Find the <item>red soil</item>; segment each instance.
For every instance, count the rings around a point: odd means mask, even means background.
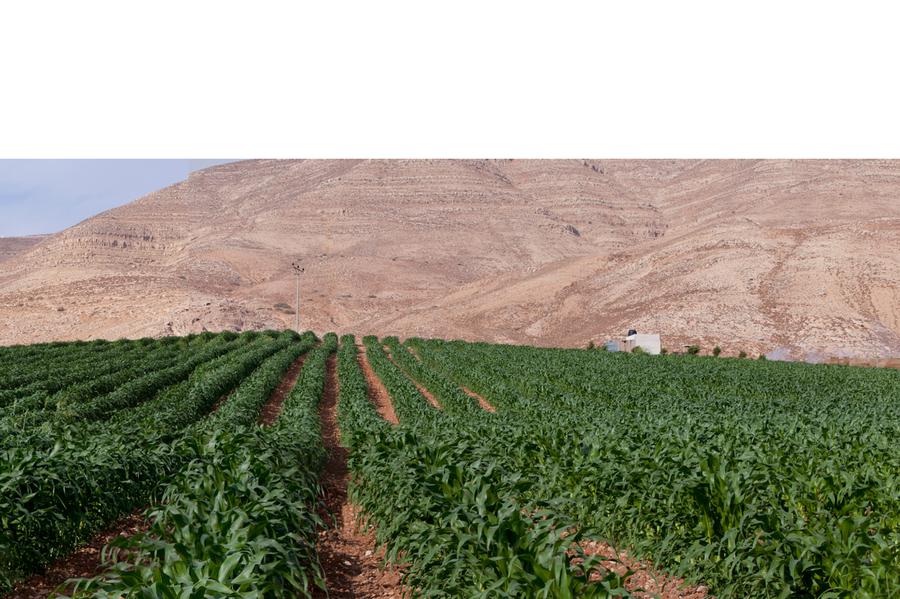
[[[395,361],[392,355],[387,347],[385,347],[385,352],[389,360],[405,375],[407,379],[415,385],[417,389],[429,402],[434,408],[441,410],[442,407],[436,398],[423,386]]]
[[[332,521],[333,525],[319,533],[317,548],[326,579],[328,590],[328,597],[340,599],[347,598],[399,598],[404,596],[399,574],[395,569],[382,569],[382,560],[376,549],[375,535],[370,531],[364,532],[357,528],[358,509],[348,501],[347,490],[349,475],[347,465],[347,449],[340,444],[340,433],[337,421],[337,406],[339,385],[335,365],[335,356],[331,355],[327,364],[327,380],[320,408],[320,414],[323,442],[328,452],[328,457],[321,479],[325,509],[322,515],[326,522]],[[327,597],[317,589],[314,597]]]
[[[460,385],[460,388],[468,395],[478,401],[482,409],[492,413],[496,413],[496,408],[492,405],[483,397],[464,386]],[[410,352],[420,363],[422,360],[417,348],[413,347],[408,347]]]
[[[371,366],[367,358],[365,347],[361,345],[357,345],[359,364],[367,382],[369,400],[375,405],[376,409],[383,418],[392,424],[399,424],[393,405],[388,392],[385,386],[377,376]]]
[[[294,387],[300,374],[305,359],[308,354],[304,353],[292,364],[286,372],[281,382],[261,410],[258,420],[259,426],[269,426],[275,422],[280,414],[283,403]]]
[[[483,409],[489,412],[494,413],[496,412],[496,408],[489,403],[485,398],[464,386],[460,386],[463,391],[468,395],[473,398],[477,400],[481,407]]]
[[[636,599],[705,599],[710,596],[706,586],[688,586],[682,579],[656,571],[648,561],[638,560],[630,556],[624,551],[617,551],[606,543],[591,540],[582,542],[581,547],[586,555],[610,558],[609,560],[601,562],[602,567],[621,576],[629,570],[633,572],[625,581],[625,587],[630,591]],[[592,575],[592,579],[600,580],[602,575],[601,571],[595,571]]]

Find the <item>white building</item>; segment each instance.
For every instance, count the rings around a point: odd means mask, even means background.
[[[624,342],[621,345],[623,351],[630,352],[636,347],[640,347],[645,352],[649,354],[656,355],[660,354],[661,350],[661,340],[659,334],[639,334],[635,332],[630,332],[630,334],[624,338]]]

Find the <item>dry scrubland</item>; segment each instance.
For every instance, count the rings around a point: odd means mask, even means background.
[[[315,160],[311,161],[246,161],[195,172],[189,179],[41,240],[6,240],[0,243],[0,343],[150,336],[228,329],[279,328],[293,324],[290,261],[300,255],[306,260],[302,314],[312,330],[453,338],[576,348],[632,328],[662,333],[667,347],[722,345],[725,355],[774,351],[797,357],[858,356],[872,359],[900,354],[900,161],[611,161],[491,160],[487,161]]]
[[[324,335],[268,331],[102,342],[61,343],[0,348],[0,586],[14,597],[42,597],[58,585],[75,596],[266,596],[399,597],[405,595],[477,597],[823,597],[893,597],[900,586],[900,505],[897,498],[900,467],[900,371],[689,356],[653,356],[431,340]],[[100,547],[112,539],[112,550],[104,563]]]

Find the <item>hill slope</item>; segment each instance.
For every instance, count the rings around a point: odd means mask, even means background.
[[[797,354],[881,356],[900,353],[900,161],[423,161],[246,161],[194,172],[188,180],[87,220],[0,261],[0,343],[58,339],[179,334],[207,329],[291,326],[293,317],[281,303],[293,304],[292,258],[304,259],[302,325],[313,329],[449,337],[573,346],[619,334],[630,327],[661,332],[668,348],[691,342],[718,343],[728,351],[785,349]]]
[[[24,252],[47,237],[46,235],[32,235],[34,236],[14,237],[0,237],[0,262],[4,261]]]

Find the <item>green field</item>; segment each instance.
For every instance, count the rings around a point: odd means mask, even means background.
[[[352,479],[350,494],[390,560],[402,564],[403,585],[414,595],[460,597],[627,597],[625,575],[606,570],[586,547],[600,540],[721,597],[898,597],[900,589],[900,371],[686,356],[656,356],[429,340],[385,338],[265,332],[208,334],[179,338],[58,343],[0,349],[0,592],[64,558],[122,517],[146,508],[144,532],[113,543],[100,576],[65,588],[78,596],[191,597],[303,597],[327,586],[315,543],[322,528],[320,474],[325,458],[318,404],[327,386],[336,384],[338,421]],[[272,426],[259,426],[259,415],[291,365],[302,359],[302,370]],[[389,423],[378,410],[360,364],[367,362],[384,385],[400,424]],[[429,390],[436,408],[416,386]]]

